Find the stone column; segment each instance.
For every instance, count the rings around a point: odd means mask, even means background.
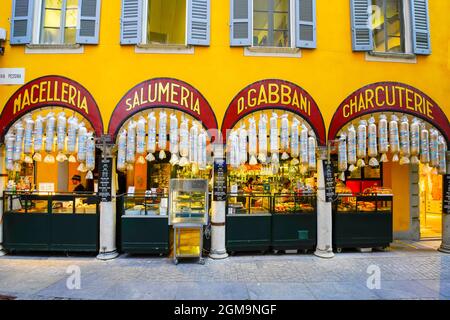
[[[6,253],[2,245],[3,241],[3,192],[7,182],[7,177],[3,176],[6,172],[5,167],[5,149],[4,145],[0,145],[0,256],[4,256]]]
[[[445,253],[449,253],[450,255],[450,214],[442,214],[442,242],[440,247],[438,250]],[[448,151],[446,155],[447,163],[447,174],[450,174],[450,152]]]
[[[335,256],[332,249],[332,204],[329,202],[325,202],[326,199],[325,194],[325,180],[323,166],[324,166],[323,161],[325,159],[319,159],[317,167],[317,227],[317,245],[316,250],[314,254],[319,257],[324,258],[331,258]]]
[[[104,156],[112,161],[111,180],[111,202],[100,202],[100,251],[96,259],[105,260],[115,259],[119,254],[117,251],[116,242],[116,179],[116,163],[115,158],[112,154],[113,145],[107,145],[103,144],[103,147],[99,147],[102,149]]]
[[[211,230],[211,243],[210,258],[217,259],[221,259],[229,257],[226,251],[225,238],[225,225],[226,205],[226,201],[212,201]],[[216,144],[214,150],[214,157],[223,159],[224,153],[222,144]],[[214,180],[214,174],[213,177]]]

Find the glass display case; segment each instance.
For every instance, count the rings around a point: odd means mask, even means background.
[[[3,244],[6,249],[14,251],[22,250],[27,251],[33,250],[44,251],[98,251],[99,225],[99,199],[95,193],[55,193],[33,192],[15,192],[5,191],[4,196],[4,210],[3,221],[4,239]]]
[[[163,193],[154,193],[146,192],[148,193],[131,194],[127,194],[123,195],[124,207],[124,216],[167,216],[168,199],[168,195]]]
[[[292,193],[290,194],[274,194],[274,207],[272,213],[277,214],[282,214],[309,213],[314,214],[316,209],[317,200],[315,195],[300,195]]]
[[[269,194],[259,194],[231,193],[228,197],[228,204],[227,202],[228,209],[227,213],[230,215],[269,215],[271,214],[272,200],[272,196]]]
[[[191,223],[205,225],[208,223],[208,200],[209,202],[208,181],[205,179],[170,179],[170,190],[169,201],[170,205],[169,224],[172,225],[182,223]]]

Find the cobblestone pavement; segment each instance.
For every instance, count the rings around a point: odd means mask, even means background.
[[[222,260],[206,259],[205,265],[186,262],[174,265],[171,259],[158,257],[122,255],[118,258],[110,261],[100,261],[91,256],[54,256],[8,255],[0,258],[0,297],[22,299],[224,299],[246,300],[251,299],[434,299],[443,299],[450,300],[450,255],[435,251],[440,242],[434,241],[408,242],[397,240],[388,251],[365,253],[354,251],[337,254],[333,259],[322,259],[310,254],[290,254],[238,255]],[[368,289],[367,282],[369,277],[368,268],[372,264],[380,269],[380,289]],[[68,289],[67,282],[74,279],[68,271],[72,266],[80,267],[80,289]]]

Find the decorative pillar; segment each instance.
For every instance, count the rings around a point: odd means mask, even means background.
[[[101,142],[103,144],[96,146],[102,150],[102,159],[99,168],[99,184],[98,189],[100,200],[100,251],[96,258],[100,260],[108,260],[116,258],[119,254],[117,251],[116,242],[116,179],[112,177],[116,175],[116,162],[112,152],[114,145],[110,144],[110,138],[102,135]]]
[[[227,184],[226,181],[226,160],[224,156],[223,147],[222,143],[215,144],[214,153],[213,184],[213,195],[211,221],[211,243],[210,258],[217,259],[223,259],[229,257],[226,251],[225,238],[225,225]]]
[[[440,248],[438,249],[440,252],[449,253],[450,255],[450,214],[443,213],[442,216],[442,242]],[[450,174],[450,153],[448,150],[446,155],[447,163],[447,174]],[[443,211],[447,211],[444,209],[443,207]],[[445,178],[444,181],[445,183]]]
[[[318,158],[317,173],[317,244],[316,250],[314,254],[319,257],[324,258],[331,258],[335,256],[332,249],[332,207],[331,202],[326,202],[325,185],[324,166],[323,162],[326,158],[322,153],[319,160]]]
[[[4,172],[5,168],[5,149],[4,145],[0,145],[0,256],[4,256],[6,253],[2,245],[3,241],[3,192],[6,185],[7,179],[6,172]]]

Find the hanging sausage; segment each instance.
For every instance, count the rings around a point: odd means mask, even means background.
[[[55,137],[55,128],[56,120],[53,112],[51,112],[47,115],[46,119],[46,123],[45,132],[46,136],[45,143],[45,150],[47,154],[44,159],[45,164],[46,163],[52,163],[56,162],[54,157],[51,153],[53,152]]]
[[[236,131],[233,130],[230,134],[229,139],[230,143],[229,144],[230,164],[233,168],[237,168],[240,166],[239,147],[239,138]]]
[[[387,154],[389,146],[388,141],[388,128],[387,117],[383,114],[381,114],[379,119],[378,128],[378,142],[379,152],[381,153],[380,162],[388,162]]]
[[[181,158],[179,162],[180,167],[181,166],[185,166],[190,163],[189,162],[188,158],[189,154],[189,123],[188,125],[189,120],[184,117],[184,114],[181,119],[180,130],[180,154]]]
[[[430,166],[434,168],[438,166],[439,165],[438,142],[438,134],[437,130],[431,128],[430,133]]]
[[[446,144],[444,139],[441,135],[438,140],[438,159],[439,157],[438,164],[438,173],[442,175],[445,175],[447,170],[446,165],[447,167],[446,158]]]
[[[73,153],[75,153],[76,147],[77,134],[78,126],[78,119],[74,116],[69,117],[69,118],[67,122],[68,126],[67,132],[68,136],[67,141],[67,151],[70,155],[68,160],[73,163],[76,162],[76,158],[74,157]]]
[[[347,150],[346,135],[347,134],[343,133],[340,135],[338,147],[338,171],[341,172],[340,179],[341,181],[345,180],[345,172],[347,169],[347,162],[348,164],[347,155]]]
[[[410,154],[410,139],[409,124],[407,116],[403,116],[400,123],[400,160],[399,164],[409,164],[410,162],[409,158]]]
[[[146,160],[150,162],[155,160],[155,158],[154,154],[156,151],[156,117],[154,112],[150,112],[148,115],[147,120],[148,127],[147,136],[148,134],[147,141],[147,153]]]
[[[251,165],[256,165],[257,163],[257,135],[256,122],[253,116],[249,120],[249,128],[248,132],[249,146],[249,154],[250,158],[249,163]]]
[[[140,116],[136,124],[136,152],[138,155],[136,162],[140,164],[145,164],[145,160],[144,156],[146,148],[145,141],[146,134],[145,129],[146,121],[144,117]]]
[[[347,135],[348,137],[348,160],[349,166],[348,170],[351,172],[357,169],[357,165],[356,167],[357,161],[357,144],[356,131],[353,125],[350,125],[348,129]]]
[[[358,156],[357,166],[361,168],[365,166],[365,162],[364,160],[366,156],[367,152],[367,122],[364,120],[360,120],[359,123],[357,130],[357,158]]]
[[[127,134],[126,130],[122,130],[119,134],[118,139],[118,148],[117,165],[117,169],[123,173],[126,169],[126,152]]]
[[[263,113],[260,116],[258,124],[258,143],[259,147],[258,160],[262,163],[266,163],[267,159],[267,151],[268,153],[267,144],[267,125],[268,121],[267,119],[267,115]]]
[[[5,154],[6,162],[6,169],[11,172],[14,168],[14,152],[15,136],[12,134],[8,133],[5,137],[5,146],[6,150]]]
[[[164,110],[159,113],[159,129],[158,142],[158,146],[160,150],[159,155],[159,159],[165,159],[166,157],[165,151],[167,144],[167,114]]]
[[[132,120],[128,123],[127,130],[127,142],[126,155],[127,169],[131,170],[135,162],[136,144],[136,122]]]
[[[33,145],[33,138],[34,122],[31,116],[29,114],[25,116],[24,122],[25,126],[24,141],[24,155],[25,153],[24,162],[27,163],[33,163],[33,160],[31,156],[33,148],[32,143]]]
[[[390,150],[393,155],[392,160],[393,162],[397,162],[399,161],[399,157],[398,155],[400,151],[399,136],[398,122],[398,118],[395,114],[391,116],[391,120],[389,123],[389,138]]]
[[[92,170],[96,169],[95,168],[95,140],[92,132],[87,133],[86,150],[86,170],[89,170],[88,171],[86,175],[86,179],[93,179],[93,175]]]
[[[245,128],[245,124],[242,124],[239,130],[239,153],[240,157],[239,162],[240,160],[240,165],[244,165],[247,161],[247,131]]]
[[[420,123],[418,119],[414,118],[411,125],[410,132],[411,136],[410,138],[411,146],[410,151],[411,155],[411,159],[410,160],[412,164],[418,164],[419,162],[419,157],[418,157],[420,150]]]
[[[280,159],[285,160],[289,158],[288,152],[287,154],[289,147],[289,124],[288,115],[284,113],[281,117],[281,134],[280,132],[281,147],[282,155]]]
[[[58,153],[55,159],[59,162],[63,162],[67,160],[67,156],[63,153],[65,147],[66,133],[67,121],[66,116],[64,112],[62,112],[58,114],[57,119],[57,144],[56,142],[57,148]]]
[[[198,122],[193,122],[189,132],[189,161],[192,165],[192,171],[196,171],[198,164],[198,139],[199,127],[197,123]]]
[[[202,128],[198,137],[198,165],[200,170],[204,170],[206,169],[207,161],[207,156],[206,131]]]
[[[77,157],[80,164],[77,169],[77,170],[81,172],[85,172],[86,171],[86,167],[84,163],[86,159],[86,150],[87,134],[87,130],[83,122],[82,121],[79,125],[78,134],[78,148]]]
[[[38,115],[35,122],[34,135],[34,149],[35,155],[34,153],[33,160],[39,162],[43,161],[42,160],[42,157],[41,152],[43,152],[43,145],[44,147],[43,140],[44,120],[44,118],[39,115]]]
[[[378,156],[377,143],[377,128],[375,123],[376,121],[374,117],[373,116],[369,119],[368,132],[368,155],[370,158],[369,162],[369,166],[374,167],[378,167],[379,163],[376,157]]]
[[[300,148],[299,150],[299,125],[300,123],[298,119],[294,117],[292,121],[291,132],[290,146],[291,150],[291,155],[292,159],[291,161],[291,165],[295,166],[299,164],[299,160],[298,160]]]
[[[17,162],[21,160],[23,148],[23,142],[24,132],[25,130],[21,121],[19,121],[15,126],[14,128],[15,132],[15,138],[13,156],[13,160]]]
[[[176,114],[172,113],[171,115],[170,113],[170,131],[169,135],[170,145],[170,149],[171,157],[169,162],[173,165],[177,165],[179,162],[178,154],[179,150],[178,151],[179,147],[178,145],[179,141],[178,128],[178,120]]]
[[[317,167],[316,154],[316,139],[313,132],[311,131],[310,130],[310,135],[308,139],[308,169],[311,171],[316,171]]]
[[[274,111],[270,119],[270,145],[271,159],[271,163],[277,165],[279,162],[279,133],[278,120],[278,116]]]
[[[308,129],[305,124],[302,124],[300,135],[300,162],[301,166],[300,170],[302,174],[305,174],[308,170]]]
[[[420,136],[420,161],[424,164],[429,163],[430,159],[429,142],[429,133],[424,123],[421,123]]]

